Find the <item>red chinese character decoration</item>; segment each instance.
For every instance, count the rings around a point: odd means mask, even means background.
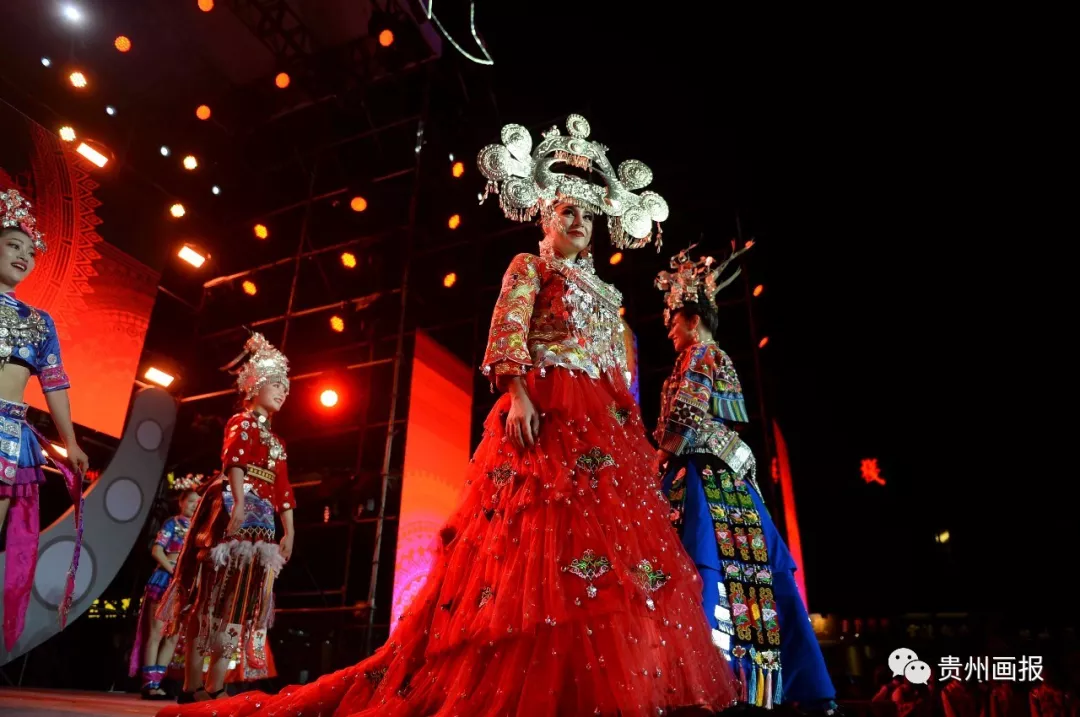
[[[862,477],[867,484],[872,484],[876,483],[885,486],[886,482],[881,476],[877,458],[871,459],[863,459],[861,462],[861,471]]]

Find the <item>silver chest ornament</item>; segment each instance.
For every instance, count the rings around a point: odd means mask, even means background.
[[[21,348],[19,355],[23,358],[28,358],[30,354],[28,346],[36,346],[42,342],[48,331],[44,320],[38,312],[31,308],[28,316],[22,317],[14,306],[0,305],[0,367],[6,364],[9,359],[16,353],[17,347]]]

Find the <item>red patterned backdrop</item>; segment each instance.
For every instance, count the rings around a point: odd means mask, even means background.
[[[100,172],[55,135],[25,117],[0,117],[3,141],[0,151],[0,185],[17,188],[30,199],[49,250],[38,258],[36,270],[15,292],[20,299],[51,314],[57,326],[64,363],[72,381],[71,398],[74,420],[79,424],[113,436],[121,434],[155,298],[159,274],[102,239],[115,229],[103,225],[95,211],[101,204],[93,172]],[[32,382],[26,400],[36,408],[46,408],[36,380]]]

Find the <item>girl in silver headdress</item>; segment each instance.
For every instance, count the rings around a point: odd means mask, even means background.
[[[46,246],[29,203],[16,190],[0,191],[0,531],[7,525],[6,553],[7,561],[3,590],[3,627],[5,647],[11,651],[23,631],[38,555],[39,531],[38,498],[40,485],[45,481],[42,465],[50,459],[64,477],[70,495],[75,505],[76,542],[60,612],[63,623],[70,605],[81,546],[82,477],[88,468],[88,459],[76,441],[68,396],[69,380],[63,365],[55,323],[50,315],[21,301],[14,296],[15,288],[30,275]],[[48,445],[26,421],[28,406],[22,401],[30,378],[37,375],[54,423],[67,450],[67,462],[75,470],[74,474],[61,459],[44,457],[43,447]]]
[[[227,422],[222,453],[222,475],[210,483],[199,502],[176,566],[173,579],[162,598],[156,617],[164,622],[166,636],[181,630],[187,648],[185,689],[178,700],[182,703],[222,698],[227,671],[241,669],[241,674],[252,675],[267,670],[266,640],[273,613],[273,584],[281,569],[291,556],[294,541],[293,510],[297,504],[289,481],[284,443],[271,431],[271,419],[282,407],[289,393],[288,360],[257,332],[246,342],[245,351],[232,365],[239,366],[237,384],[246,407]],[[284,530],[280,545],[276,543],[275,511],[280,515]],[[208,654],[211,665],[204,684],[202,667]]]
[[[624,162],[616,174],[603,146],[588,140],[588,123],[572,115],[567,136],[553,128],[533,153],[528,131],[515,124],[503,129],[503,143],[483,149],[479,166],[499,192],[504,212],[516,221],[540,216],[544,234],[539,255],[519,254],[507,270],[492,319],[483,370],[504,393],[486,420],[484,436],[469,467],[462,501],[440,532],[437,557],[428,578],[381,650],[360,664],[274,696],[247,694],[197,710],[165,710],[161,715],[218,714],[452,715],[540,717],[562,715],[660,715],[685,706],[720,711],[735,700],[734,676],[712,644],[699,601],[701,581],[666,518],[668,506],[657,488],[646,431],[628,385],[619,292],[596,276],[589,251],[595,222],[604,213],[615,244],[641,247],[653,239],[653,222],[666,218],[666,204],[653,192],[633,193],[648,184],[650,172],[641,162]],[[604,180],[604,187],[560,170],[566,164],[592,171]]]
[[[678,356],[670,378],[664,384],[659,422],[654,435],[659,446],[657,463],[666,467],[661,484],[671,503],[670,518],[702,577],[702,603],[716,645],[732,663],[740,683],[739,701],[769,709],[783,702],[796,702],[802,709],[833,714],[835,692],[794,578],[795,564],[765,506],[757,485],[755,456],[731,425],[748,420],[742,388],[732,360],[715,342],[718,322],[716,294],[738,276],[740,269],[721,281],[722,273],[733,260],[752,246],[752,241],[718,264],[711,256],[694,262],[688,257],[692,246],[671,258],[672,272],[660,272],[655,285],[665,292],[665,321]]]

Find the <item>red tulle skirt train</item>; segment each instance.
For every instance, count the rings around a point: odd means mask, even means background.
[[[523,452],[505,438],[504,424],[510,401],[503,395],[486,421],[484,437],[470,465],[462,503],[440,532],[438,556],[426,583],[392,633],[389,642],[367,660],[303,686],[292,686],[273,696],[251,692],[230,699],[162,709],[159,716],[291,715],[469,716],[658,715],[686,706],[718,711],[733,704],[737,690],[731,670],[713,643],[700,603],[701,580],[667,519],[668,503],[660,492],[638,407],[620,382],[594,380],[557,368],[541,378],[535,370],[527,378],[531,398],[542,415],[538,444]]]

